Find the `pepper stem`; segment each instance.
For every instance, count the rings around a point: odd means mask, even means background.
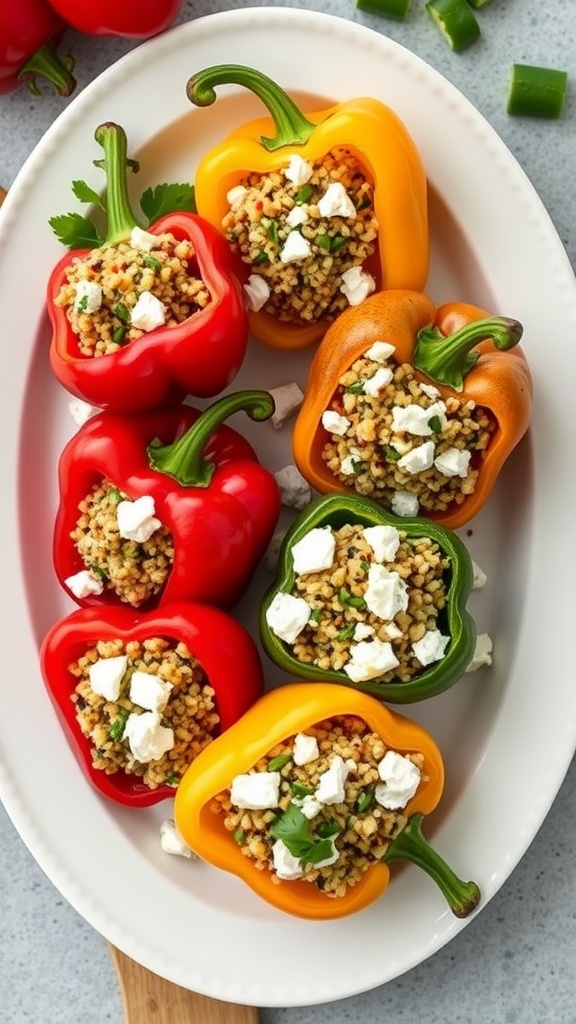
[[[62,59],[58,54],[53,40],[49,40],[38,49],[20,70],[19,79],[28,82],[28,86],[31,92],[37,95],[40,91],[36,81],[37,77],[41,77],[51,83],[57,93],[61,96],[70,96],[76,87],[76,80],[72,74],[73,60]]]
[[[514,347],[522,337],[523,327],[517,320],[505,317],[482,318],[473,321],[448,336],[443,335],[436,327],[426,327],[418,332],[412,364],[436,382],[451,387],[458,392],[464,388],[464,379],[479,358],[479,353],[472,350],[482,341],[490,338],[498,350],[505,351]]]
[[[233,393],[220,399],[206,409],[185,433],[170,444],[164,445],[155,439],[147,448],[148,457],[151,468],[171,476],[183,486],[207,488],[210,484],[216,465],[204,457],[204,451],[208,442],[220,424],[230,416],[239,411],[245,411],[253,421],[264,421],[273,414],[275,407],[274,399],[269,392],[262,390],[245,390]]]
[[[399,859],[407,860],[424,870],[436,883],[445,897],[452,912],[459,918],[467,917],[478,905],[480,898],[480,891],[476,883],[472,881],[466,882],[459,878],[445,861],[428,843],[421,831],[422,813],[412,815],[404,829],[391,843],[381,861],[386,862]]]
[[[105,172],[107,183],[106,197],[107,229],[105,244],[114,244],[128,237],[134,227],[139,226],[134,214],[129,200],[126,169],[130,167],[136,173],[139,168],[137,161],[129,159],[127,153],[127,138],[123,128],[111,121],[100,125],[96,128],[94,138],[104,151],[104,158],[93,162]]]
[[[274,122],[276,135],[272,137],[262,136],[260,140],[263,147],[269,151],[292,145],[305,145],[317,125],[308,120],[291,98],[278,84],[262,73],[242,65],[229,64],[212,66],[197,73],[188,80],[186,92],[189,101],[199,107],[211,106],[216,101],[215,86],[226,84],[236,84],[244,86],[260,98],[267,108]]]

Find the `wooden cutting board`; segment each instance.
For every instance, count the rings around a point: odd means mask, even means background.
[[[118,973],[126,1024],[258,1024],[258,1012],[255,1008],[224,1002],[195,993],[171,983],[142,967],[111,945],[110,952]]]

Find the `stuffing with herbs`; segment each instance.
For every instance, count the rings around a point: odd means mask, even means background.
[[[92,766],[109,774],[121,771],[143,777],[142,781],[151,788],[166,785],[176,786],[189,764],[218,732],[219,717],[215,709],[214,692],[201,668],[184,643],[157,637],[141,641],[101,640],[88,649],[68,670],[77,681],[72,697],[78,722],[83,734],[91,741]]]

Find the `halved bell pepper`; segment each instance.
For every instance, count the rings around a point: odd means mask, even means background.
[[[158,530],[146,541],[138,537],[126,540],[120,550],[123,560],[154,559],[161,547],[167,554],[163,562],[166,576],[145,600],[128,603],[148,607],[187,599],[224,607],[231,606],[242,594],[270,540],[280,512],[280,492],[273,473],[260,464],[251,444],[222,420],[243,409],[252,420],[266,420],[274,410],[274,400],[266,391],[240,391],[224,396],[203,412],[186,405],[127,417],[103,411],[89,419],[65,446],[59,461],[59,502],[54,531],[53,558],[57,577],[69,595],[81,605],[121,604],[121,597],[109,587],[106,566],[98,561],[98,546],[90,547],[84,560],[71,536],[81,515],[79,508],[95,486],[107,480],[111,488],[106,497],[113,510],[97,528],[104,531],[105,544],[111,535],[118,542],[116,511],[124,495],[132,503],[143,497],[154,503],[149,511]],[[77,574],[90,573],[91,592],[82,594],[70,583]]]
[[[170,234],[179,241],[190,241],[194,255],[194,266],[188,266],[188,274],[203,281],[209,294],[208,302],[179,323],[162,325],[148,330],[139,338],[105,354],[95,356],[82,353],[64,307],[55,301],[66,281],[66,273],[74,261],[82,260],[90,253],[90,249],[76,249],[61,259],[50,276],[47,292],[47,307],[53,330],[50,352],[51,367],[58,381],[73,394],[93,405],[119,412],[138,412],[156,407],[177,396],[213,397],[230,384],[243,362],[247,346],[248,324],[241,286],[233,272],[228,248],[212,225],[193,213],[181,211],[164,215],[145,230],[152,235]],[[106,172],[108,229],[104,249],[130,239],[132,229],[139,226],[130,205],[126,178],[127,142],[124,129],[110,122],[97,127],[95,137],[106,155],[98,164]],[[122,291],[120,286],[120,298],[102,300],[114,303],[112,311],[117,318],[118,338],[125,329],[127,312],[121,300]]]
[[[230,206],[226,195],[248,175],[254,173],[264,176],[274,171],[286,169],[292,156],[296,155],[312,165],[336,150],[345,150],[354,156],[373,189],[374,210],[378,225],[377,251],[370,259],[369,269],[377,288],[423,288],[428,275],[429,247],[426,174],[419,152],[405,125],[388,106],[372,98],[357,98],[305,115],[290,96],[262,72],[238,65],[222,65],[207,68],[193,75],[187,84],[187,96],[198,107],[210,106],[216,99],[214,86],[238,83],[255,93],[268,108],[271,116],[243,124],[201,158],[195,173],[195,194],[199,213],[219,230]],[[284,321],[263,308],[249,314],[251,329],[256,337],[267,344],[282,349],[299,349],[311,345],[322,336],[327,326],[327,319],[314,322]],[[236,270],[245,280],[250,273],[258,274],[258,266],[241,265]]]
[[[456,534],[440,525],[421,518],[402,518],[395,516],[376,503],[355,495],[343,493],[319,497],[300,513],[286,533],[280,549],[276,579],[262,599],[259,620],[260,636],[265,651],[274,663],[288,673],[312,681],[335,682],[370,694],[383,701],[400,704],[414,703],[434,696],[448,689],[462,676],[474,653],[476,636],[475,624],[466,607],[473,583],[473,566],[468,550]],[[342,669],[322,668],[313,663],[301,661],[293,652],[290,644],[281,639],[272,627],[269,613],[277,594],[293,594],[296,578],[293,555],[294,546],[312,531],[325,529],[336,531],[348,524],[371,528],[380,525],[393,527],[406,536],[409,546],[424,538],[432,541],[448,564],[440,573],[445,590],[442,606],[435,619],[437,628],[448,641],[438,659],[413,667],[408,680],[400,678],[394,667],[366,679],[354,680]],[[344,585],[336,596],[342,611],[342,629],[335,638],[351,653],[358,640],[344,613],[347,607],[357,610],[351,621],[363,621],[367,615],[365,597],[370,568],[378,560],[370,555],[361,555],[371,560],[363,566],[363,578],[356,580],[354,591]],[[312,624],[315,609],[321,609],[323,597],[317,603],[312,592],[320,574],[311,573],[312,588],[309,595],[298,597],[310,604]],[[393,652],[397,643],[404,645],[406,638],[394,630],[390,640]],[[362,639],[364,644],[370,644],[374,638],[374,629]]]
[[[193,603],[179,602],[148,613],[136,613],[126,608],[79,608],[52,626],[43,640],[40,655],[41,668],[47,691],[72,749],[88,779],[100,794],[113,801],[133,807],[144,807],[172,797],[179,779],[152,788],[144,783],[138,774],[120,769],[109,774],[93,765],[93,743],[81,730],[72,696],[78,681],[69,668],[100,641],[142,642],[158,638],[184,644],[203,671],[208,684],[214,691],[215,707],[219,720],[215,735],[223,734],[263,693],[263,672],[256,646],[248,632],[233,618],[221,610]],[[118,741],[122,738],[123,708],[108,704],[108,713],[114,712],[110,723],[111,739]]]
[[[444,508],[419,510],[428,518],[451,528],[461,527],[480,511],[490,495],[506,460],[528,429],[532,408],[532,382],[529,364],[519,344],[523,326],[516,320],[491,314],[471,303],[449,302],[437,307],[427,294],[400,289],[379,293],[369,297],[360,307],[346,311],[327,331],[312,360],[302,405],[294,425],[293,440],[294,459],[302,475],[322,494],[349,489],[328,466],[322,454],[330,435],[322,423],[323,414],[336,397],[341,404],[344,390],[338,386],[339,378],[376,342],[386,342],[395,347],[388,365],[409,365],[417,380],[436,389],[440,400],[445,401],[454,396],[463,401],[470,399],[492,417],[495,427],[485,448],[472,453],[470,465],[478,473],[474,489],[458,502],[452,501]],[[399,453],[382,452],[383,462]]]
[[[462,918],[473,912],[481,898],[477,883],[462,881],[429,845],[421,832],[421,820],[439,804],[444,784],[444,767],[437,744],[423,727],[391,711],[366,694],[348,691],[331,683],[310,685],[290,683],[268,693],[254,704],[237,723],[200,753],[183,777],[175,797],[175,819],[180,832],[190,847],[203,859],[214,866],[237,875],[259,896],[280,911],[303,918],[324,920],[341,917],[360,911],[381,897],[387,888],[390,876],[388,862],[399,859],[412,861],[429,874],[438,885],[454,914]],[[418,754],[423,758],[419,787],[401,811],[408,822],[390,843],[382,860],[369,867],[355,884],[347,887],[343,895],[328,896],[312,881],[277,879],[271,869],[257,870],[254,860],[244,854],[236,836],[224,826],[222,813],[215,813],[213,802],[218,795],[228,790],[236,775],[248,773],[279,744],[321,723],[345,716],[355,716],[382,739],[387,748],[401,755]],[[358,808],[355,813],[360,820],[363,812]]]

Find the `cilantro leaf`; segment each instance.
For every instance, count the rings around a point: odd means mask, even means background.
[[[57,215],[49,219],[49,224],[61,243],[70,249],[95,248],[103,242],[96,227],[91,220],[77,213],[66,213],[68,214]]]
[[[141,208],[148,220],[149,224],[163,216],[170,213],[183,211],[188,212],[196,212],[196,207],[194,195],[194,187],[188,183],[165,183],[146,189],[140,199]]]
[[[84,203],[93,204],[106,211],[106,204],[104,198],[88,185],[85,181],[79,179],[72,182],[72,190],[77,199]]]
[[[333,851],[333,843],[331,838],[320,839],[315,837],[312,831],[308,820],[296,804],[291,803],[286,811],[277,818],[270,827],[270,832],[274,838],[282,840],[292,855],[306,863],[316,864],[330,857]]]

